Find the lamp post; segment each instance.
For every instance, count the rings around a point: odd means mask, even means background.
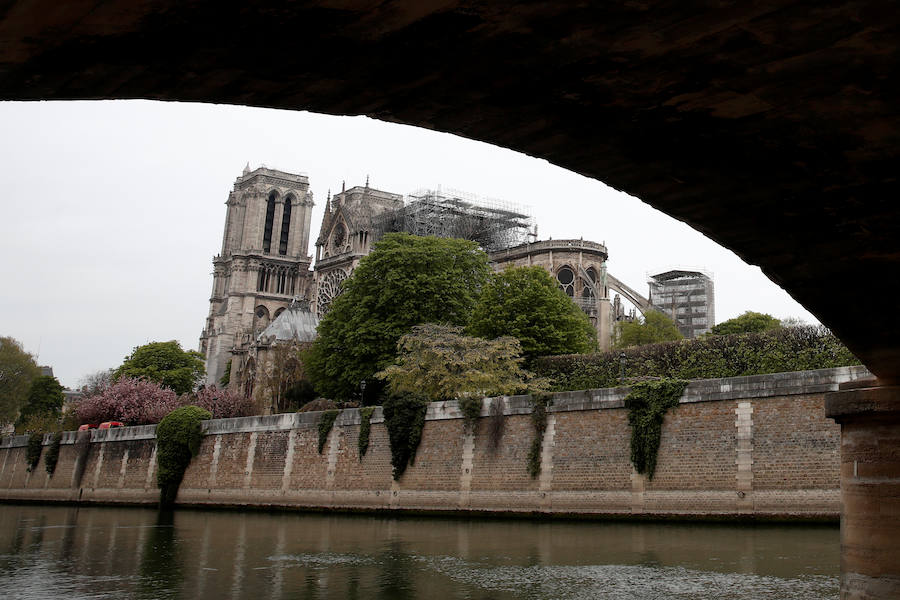
[[[361,405],[365,407],[364,398],[364,394],[366,386],[366,381],[364,378],[359,384],[361,392]]]
[[[625,371],[626,355],[624,352],[620,352],[619,357],[620,374],[619,378],[620,380],[620,384],[624,385],[625,377]]]

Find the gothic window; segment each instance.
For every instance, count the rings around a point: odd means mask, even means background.
[[[321,318],[327,313],[334,298],[340,294],[342,282],[347,278],[347,274],[343,271],[339,269],[327,272],[318,283],[317,302],[317,315]]]
[[[339,250],[344,243],[346,236],[346,229],[342,223],[338,223],[335,228],[332,238],[332,244],[335,251],[339,251]]]
[[[265,306],[261,305],[256,308],[254,315],[254,331],[258,333],[267,327],[269,323],[269,311]]]
[[[589,280],[583,281],[582,284],[582,298],[591,298],[594,296],[593,285],[597,280],[595,268],[591,267],[586,270]]]
[[[283,256],[287,254],[288,241],[291,213],[292,208],[291,203],[291,197],[287,197],[285,201],[284,206],[282,224],[280,235],[279,254]]]
[[[276,320],[279,316],[285,309],[284,307],[277,309],[276,312],[274,313],[274,317]]]
[[[574,297],[574,284],[575,278],[573,270],[567,266],[563,266],[557,272],[557,280],[562,290],[570,297]]]
[[[263,249],[264,253],[270,253],[275,208],[276,192],[272,191],[268,198],[264,232]]]

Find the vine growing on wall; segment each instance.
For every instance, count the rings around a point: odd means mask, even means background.
[[[646,474],[652,480],[655,471],[663,421],[668,410],[678,405],[681,396],[688,382],[684,380],[670,379],[651,380],[634,384],[624,401],[628,414],[628,422],[632,429],[631,442],[631,461],[637,473]]]
[[[26,461],[28,465],[27,470],[30,472],[36,468],[39,462],[42,451],[43,433],[32,433],[28,439],[26,450]]]
[[[541,452],[544,434],[546,429],[547,417],[547,409],[552,403],[552,397],[548,395],[534,395],[532,398],[532,408],[531,419],[535,431],[535,435],[528,456],[528,470],[529,474],[532,478],[536,478],[539,474],[541,470]]]
[[[73,487],[80,487],[86,467],[91,448],[91,444],[92,434],[90,430],[85,431],[77,431],[74,445],[75,453],[75,465],[73,475]]]
[[[358,453],[360,462],[366,453],[369,445],[369,440],[371,425],[370,421],[375,408],[374,406],[360,408],[360,427],[358,441]]]
[[[211,413],[202,408],[190,405],[175,409],[162,419],[157,428],[157,463],[158,467],[157,482],[160,489],[160,507],[167,508],[173,504],[185,472],[191,460],[198,453],[202,437],[202,421],[211,418]]]
[[[502,438],[505,425],[504,408],[504,401],[503,397],[496,397],[491,400],[490,411],[490,415],[488,423],[488,430],[489,446],[492,451],[497,449]]]
[[[53,436],[45,454],[45,467],[48,474],[52,475],[55,471],[58,460],[63,433],[61,432],[56,432]]]
[[[463,415],[464,429],[466,433],[473,433],[481,412],[482,404],[482,398],[479,396],[466,396],[458,399],[458,405]]]
[[[398,481],[406,469],[408,464],[414,464],[416,451],[420,442],[424,427],[428,401],[420,396],[393,396],[388,398],[383,405],[385,424],[388,431],[391,453],[391,461],[393,469],[393,478]]]
[[[336,419],[341,411],[337,409],[333,409],[329,410],[323,411],[318,424],[318,453],[322,454],[329,434],[332,429]]]

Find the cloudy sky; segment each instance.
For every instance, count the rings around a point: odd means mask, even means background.
[[[515,152],[449,135],[357,117],[338,117],[239,107],[135,101],[0,103],[0,335],[17,338],[68,387],[75,387],[87,373],[119,365],[135,345],[177,338],[185,348],[196,348],[208,309],[212,257],[220,250],[227,194],[246,163],[308,174],[315,201],[312,238],[317,234],[327,191],[363,184],[369,175],[371,187],[403,194],[440,185],[525,205],[535,217],[541,238],[584,238],[608,244],[610,272],[645,295],[647,275],[674,267],[702,268],[713,273],[716,287],[716,317],[719,322],[750,310],[815,322],[813,317],[759,271],[682,223],[598,182]]]

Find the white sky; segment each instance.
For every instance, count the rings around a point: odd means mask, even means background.
[[[813,316],[754,268],[684,224],[602,184],[522,154],[446,134],[368,119],[228,106],[131,101],[0,103],[0,335],[15,337],[44,364],[52,365],[62,384],[73,388],[85,374],[119,365],[134,346],[152,341],[179,340],[184,348],[196,348],[208,309],[213,255],[220,250],[227,195],[246,163],[308,174],[316,205],[312,219],[312,241],[316,238],[328,189],[363,185],[368,174],[373,188],[404,194],[423,187],[450,187],[529,206],[539,226],[539,238],[583,238],[607,243],[610,273],[647,295],[646,275],[677,267],[703,268],[714,273],[717,322],[751,310],[816,322]]]

